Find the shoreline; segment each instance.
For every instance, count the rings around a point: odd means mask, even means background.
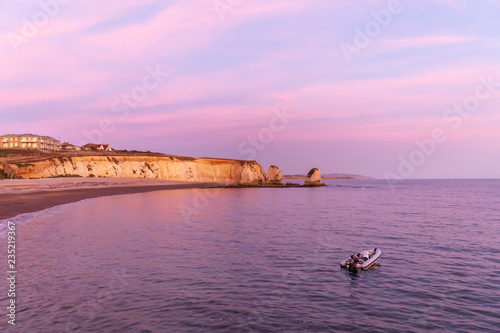
[[[0,181],[0,221],[10,219],[22,214],[37,212],[57,206],[76,202],[87,199],[109,196],[142,193],[165,190],[190,189],[198,189],[218,187],[225,187],[228,183],[206,182],[191,182],[167,181],[144,179],[116,179],[107,178],[95,180],[91,178],[84,181],[72,179],[43,179],[22,181],[18,180],[14,181]]]
[[[22,214],[37,212],[57,206],[76,202],[87,199],[109,196],[142,193],[165,190],[219,188],[237,189],[250,188],[294,188],[315,187],[323,185],[303,185],[297,184],[275,185],[239,185],[235,183],[221,182],[192,182],[137,178],[77,178],[52,178],[32,179],[0,180],[0,221],[10,219]]]

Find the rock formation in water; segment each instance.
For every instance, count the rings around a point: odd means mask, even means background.
[[[148,178],[181,181],[204,182],[221,182],[236,183],[242,185],[266,185],[266,174],[263,168],[255,161],[246,161],[210,158],[194,158],[163,155],[159,156],[137,155],[130,156],[116,154],[118,155],[91,155],[50,157],[22,162],[0,164],[0,172],[7,174],[12,170],[16,170],[23,179],[73,176],[94,177]]]
[[[320,169],[316,168],[313,168],[308,174],[305,180],[304,185],[307,186],[326,186],[326,184],[322,182]]]
[[[243,161],[243,165],[238,182],[238,185],[247,186],[257,186],[266,184],[266,174],[263,168],[258,163],[244,162]]]
[[[232,186],[283,186],[283,177],[280,169],[272,164],[267,173],[256,161],[248,161],[212,158],[196,158],[158,154],[136,154],[132,155],[116,154],[65,155],[61,154],[44,157],[40,157],[0,163],[0,178],[13,178],[16,173],[20,178],[29,179],[59,177],[105,177],[142,178],[197,182],[215,182],[228,183]],[[326,186],[321,180],[321,172],[315,167],[309,172],[303,186]],[[287,186],[296,186],[299,184],[287,184]]]
[[[280,170],[277,166],[271,165],[267,173],[267,184],[272,185],[283,185],[283,178],[282,174]]]

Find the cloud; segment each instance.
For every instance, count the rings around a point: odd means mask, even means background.
[[[478,40],[478,38],[473,36],[447,35],[434,35],[432,36],[420,37],[400,39],[387,39],[382,42],[382,46],[386,48],[421,48],[426,47],[452,44],[472,42]]]
[[[431,0],[434,2],[439,4],[444,5],[455,8],[456,9],[463,9],[463,4],[461,0]]]
[[[387,1],[373,0],[354,5],[343,1],[278,0],[274,1],[256,0],[234,1],[233,8],[221,22],[211,0],[205,1],[111,0],[106,2],[91,0],[83,2],[71,1],[15,55],[5,34],[21,31],[24,17],[30,19],[39,8],[38,2],[2,2],[0,8],[5,17],[0,24],[3,34],[0,39],[0,85],[1,113],[0,132],[39,132],[77,142],[82,136],[82,130],[97,129],[102,118],[111,118],[117,128],[104,139],[123,147],[122,141],[133,144],[138,137],[144,146],[171,147],[216,147],[236,145],[268,124],[272,109],[285,106],[298,117],[275,141],[291,152],[301,143],[310,154],[323,154],[310,148],[319,142],[327,146],[354,141],[358,147],[367,144],[411,142],[442,122],[442,113],[472,92],[478,76],[500,73],[495,56],[499,44],[492,27],[496,21],[491,6],[498,5],[500,0],[489,0],[490,6],[478,6],[474,13],[486,19],[475,22],[472,31],[453,9],[464,10],[465,1],[438,0],[412,3],[412,10],[406,10],[349,65],[339,57],[338,41],[353,39],[353,28],[373,19],[371,12],[387,8]],[[111,110],[112,102],[141,83],[148,67],[158,66],[170,75],[123,119]],[[499,96],[486,102],[456,137],[470,137],[473,142],[495,138]],[[423,24],[422,14],[428,12],[435,13]]]

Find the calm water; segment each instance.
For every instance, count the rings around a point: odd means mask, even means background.
[[[444,180],[440,181],[408,181],[391,187],[383,181],[328,181],[329,187],[318,189],[269,189],[179,190],[92,199],[13,219],[18,224],[18,325],[9,331],[29,332],[375,332],[450,332],[497,331],[500,326],[500,180]],[[339,268],[339,262],[352,253],[374,247],[382,248],[383,256],[373,269],[353,274]],[[7,305],[6,282],[0,285],[0,301],[4,310]],[[0,330],[8,326],[3,309]],[[2,248],[6,247],[5,231],[1,231]]]

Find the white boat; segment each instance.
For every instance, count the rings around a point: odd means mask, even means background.
[[[361,268],[363,271],[373,266],[377,260],[381,257],[382,251],[377,248],[369,250],[363,251],[353,255],[349,258],[344,260],[340,263],[340,266],[348,269]]]

